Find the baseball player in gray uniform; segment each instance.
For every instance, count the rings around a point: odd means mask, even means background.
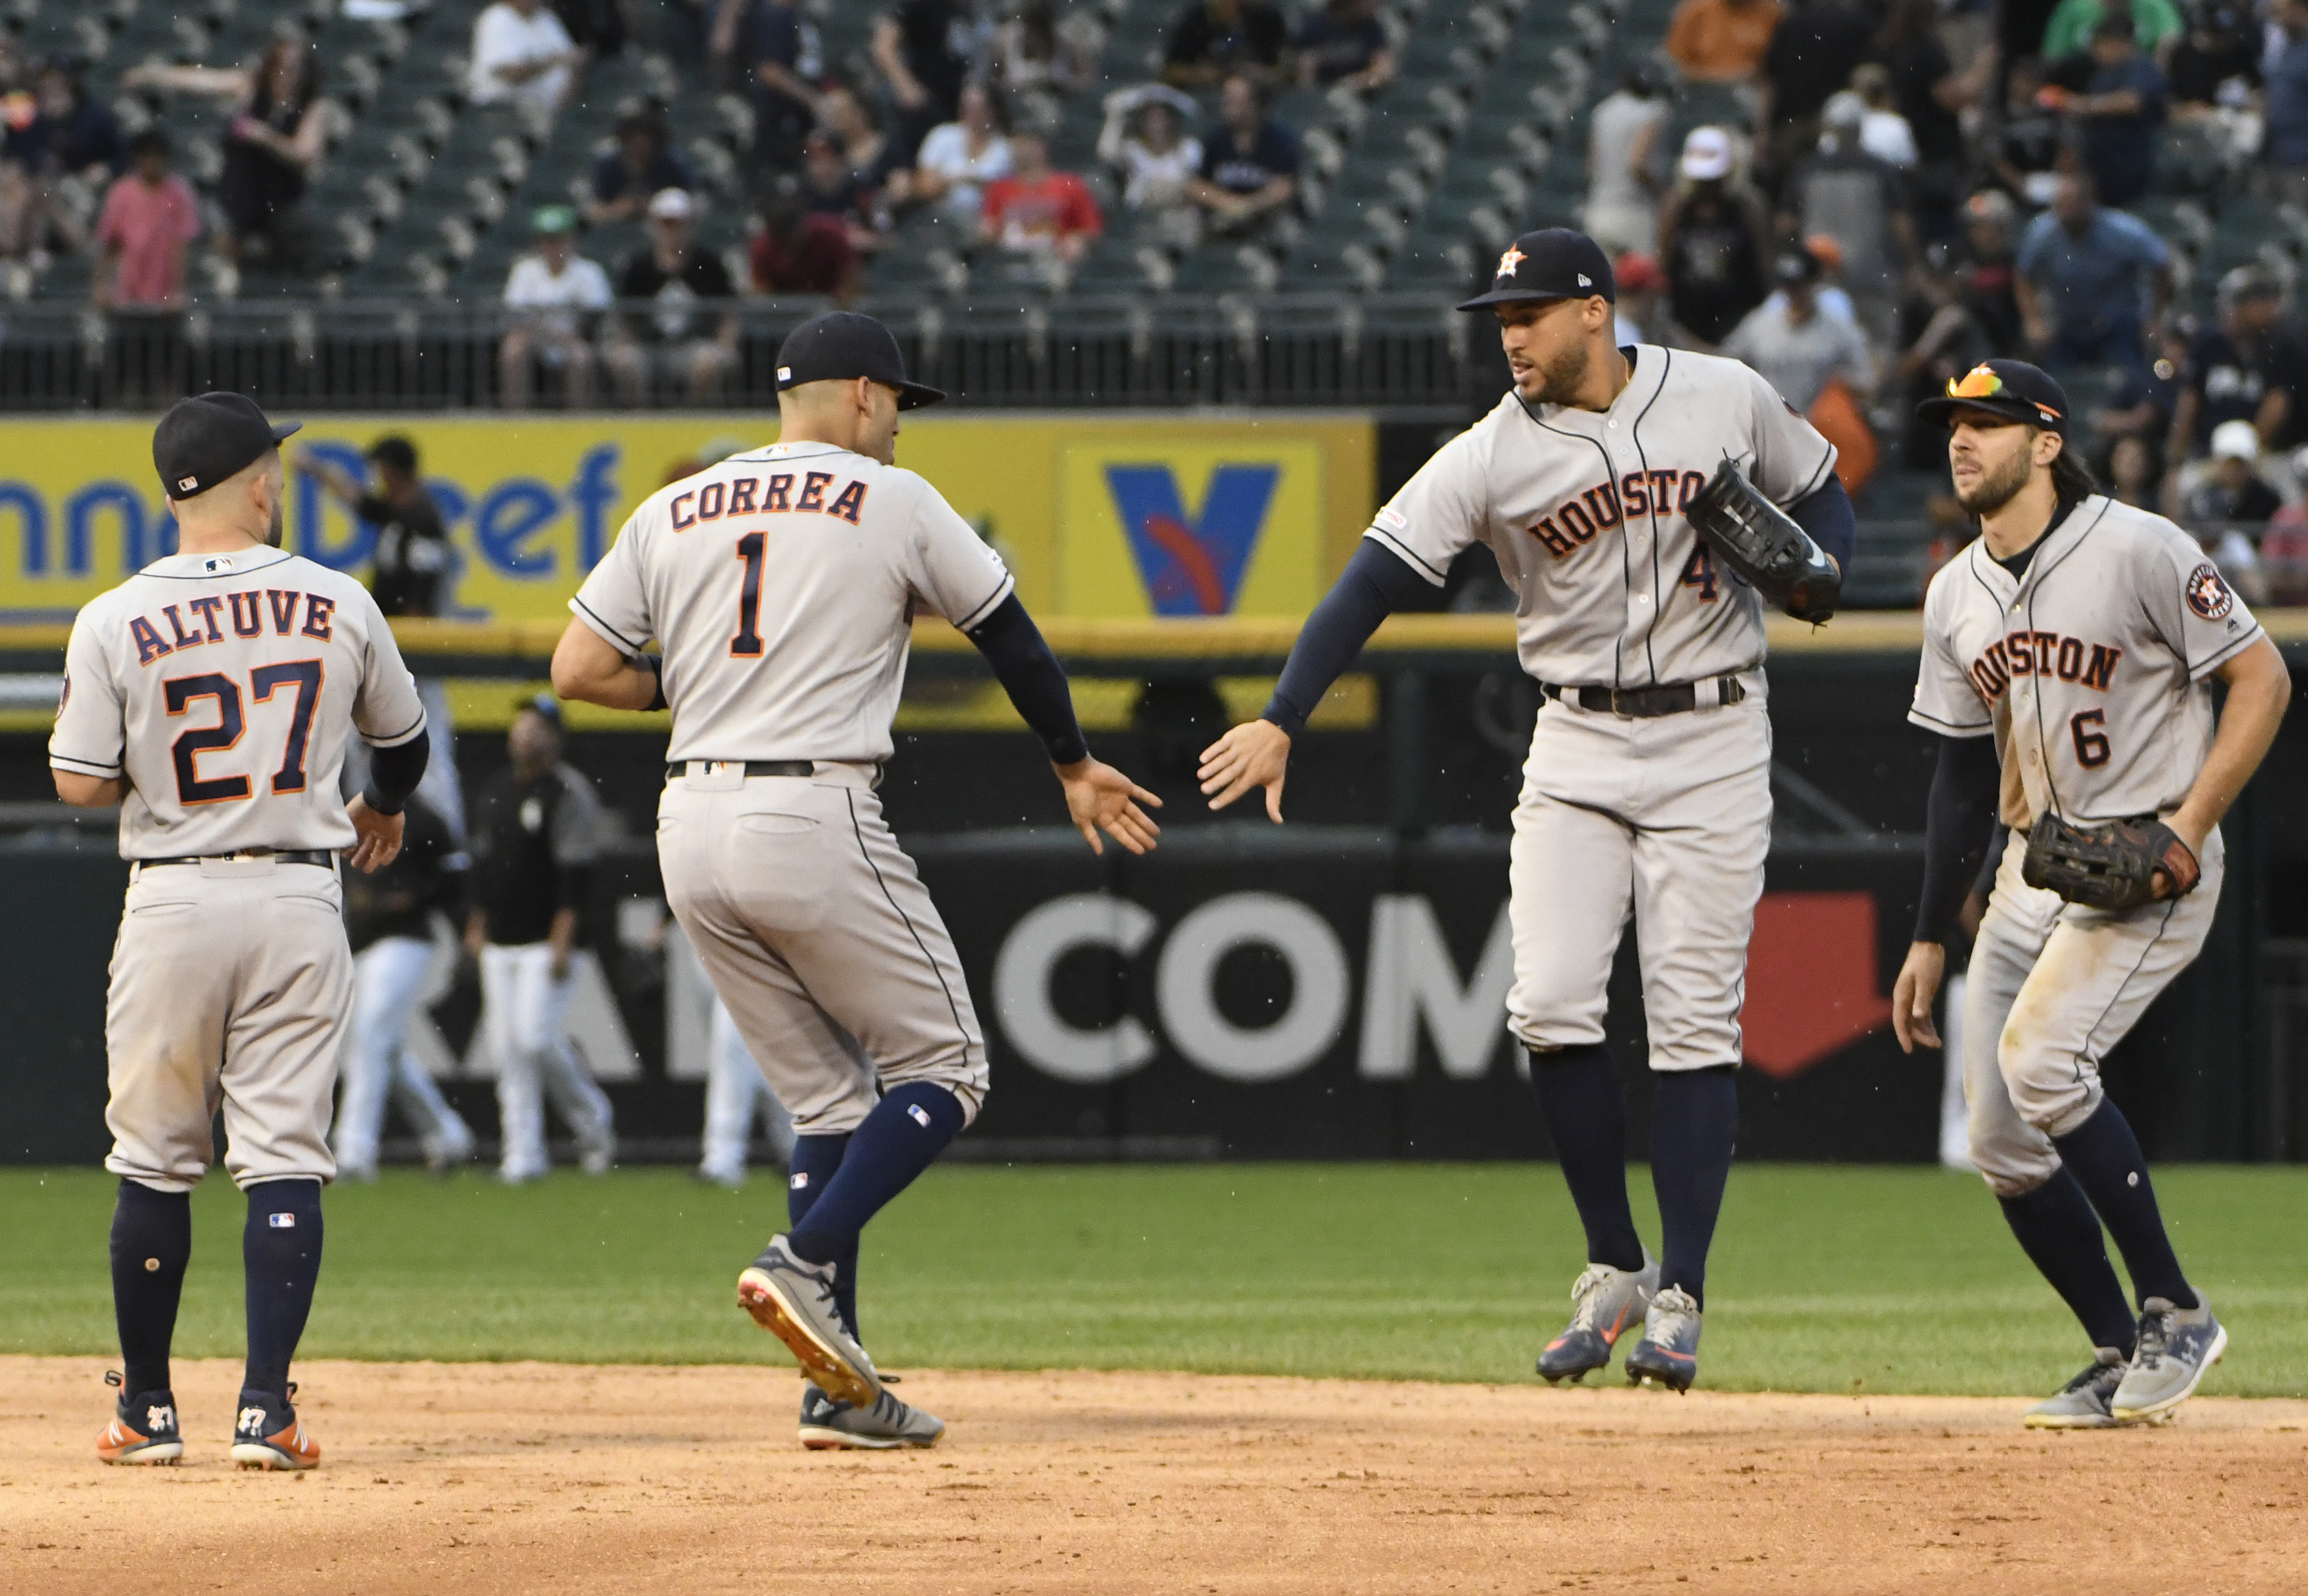
[[[213,1157],[210,1126],[220,1105],[228,1137],[227,1168],[245,1195],[247,1358],[230,1455],[248,1468],[310,1469],[321,1452],[292,1409],[288,1368],[309,1311],[323,1249],[321,1187],[336,1171],[326,1137],[353,979],[334,857],[370,871],[391,862],[401,842],[400,805],[422,777],[428,746],[422,707],[389,628],[366,589],[354,579],[281,550],[282,469],[277,445],[296,426],[273,427],[245,396],[212,393],[176,404],[156,427],[153,457],[178,525],[179,548],[84,606],[73,625],[50,759],[58,796],[76,807],[121,806],[120,850],[133,864],[107,1000],[108,1169],[122,1177],[110,1239],[114,1295],[124,1365],[115,1417],[98,1441],[106,1462],[174,1462],[184,1452],[168,1373],[170,1346],[191,1241],[190,1195]],[[354,730],[375,749],[368,787],[348,803],[340,797],[339,771]]]
[[[1307,621],[1264,717],[1233,729],[1203,754],[1201,785],[1215,808],[1261,787],[1278,822],[1287,754],[1311,711],[1388,612],[1444,578],[1453,558],[1477,540],[1487,544],[1518,600],[1519,660],[1545,694],[1512,823],[1510,882],[1515,974],[1506,1019],[1530,1057],[1530,1079],[1586,1231],[1588,1267],[1573,1285],[1574,1316],[1538,1361],[1550,1381],[1606,1366],[1621,1332],[1640,1317],[1645,1333],[1625,1362],[1630,1378],[1683,1391],[1695,1377],[1707,1255],[1733,1154],[1745,955],[1770,839],[1771,808],[1761,590],[1734,575],[1722,546],[1693,526],[1714,475],[1748,495],[1747,520],[1783,522],[1790,548],[1829,580],[1847,561],[1856,529],[1831,447],[1754,373],[1731,361],[1659,348],[1615,346],[1610,264],[1585,235],[1554,229],[1520,237],[1500,260],[1493,290],[1460,307],[1495,312],[1516,386],[1486,418],[1443,446],[1379,513],[1338,583]],[[1638,1237],[1626,1196],[1624,1091],[1604,1045],[1606,978],[1631,911],[1638,938],[1655,1090],[1650,1160],[1662,1221],[1663,1255],[1655,1261]]]
[[[801,1438],[814,1447],[932,1445],[943,1425],[886,1392],[858,1334],[854,1283],[860,1231],[976,1115],[989,1087],[985,1043],[953,946],[927,893],[883,820],[874,788],[888,757],[915,613],[933,610],[972,638],[1048,753],[1074,823],[1096,850],[1100,829],[1133,853],[1154,846],[1153,796],[1088,754],[1063,672],[1019,600],[1003,564],[927,482],[892,464],[900,411],[943,397],[907,379],[894,339],[871,317],[836,312],[802,324],[779,351],[781,439],[669,485],[642,503],[578,594],[552,672],[564,696],[628,709],[671,707],[673,720],[658,841],[667,894],[680,925],[797,1130],[789,1186],[790,1231],[775,1237],[739,1280],[740,1303],[791,1350],[814,1384],[804,1393]]]
[[[1942,738],[1930,799],[1925,879],[1916,936],[1894,989],[1894,1025],[1903,1048],[1941,1045],[1931,1014],[1944,968],[1943,941],[2000,817],[2011,829],[1970,959],[1961,1031],[1970,1159],[1989,1183],[2020,1246],[2077,1315],[2095,1347],[2094,1360],[2061,1391],[2025,1413],[2029,1428],[2099,1428],[2162,1419],[2192,1394],[2228,1340],[2208,1301],[2183,1276],[2164,1227],[2140,1143],[2098,1079],[2098,1064],[2204,945],[2225,870],[2218,823],[2272,744],[2292,688],[2281,655],[2191,536],[2166,519],[2103,497],[2068,452],[2071,405],[2057,382],[2029,364],[1999,358],[1975,369],[1921,408],[1924,420],[1949,426],[1953,487],[1982,535],[1934,576],[1925,598],[1924,652],[1910,720]],[[2136,1321],[2105,1251],[2102,1225],[2114,1236],[2138,1298]],[[2216,727],[2212,679],[2229,689]]]

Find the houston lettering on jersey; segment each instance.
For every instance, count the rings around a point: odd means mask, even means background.
[[[326,642],[332,638],[335,599],[291,590],[253,589],[196,597],[185,603],[163,605],[151,615],[132,616],[127,625],[142,667],[180,651],[227,640],[223,624],[228,623],[232,634],[244,639],[263,636],[268,625],[276,636],[299,635]]]
[[[673,530],[677,533],[705,522],[733,515],[805,513],[831,515],[858,525],[868,491],[866,483],[851,479],[829,501],[826,489],[837,479],[834,473],[812,470],[802,473],[780,472],[761,477],[711,481],[675,496],[668,505]]]
[[[2005,691],[2013,677],[2031,675],[2054,677],[2103,692],[2108,691],[2114,669],[2123,651],[2118,646],[2088,643],[2052,631],[2015,631],[1986,647],[1968,670],[1983,699],[1991,703]]]
[[[1697,471],[1662,468],[1626,474],[1616,485],[1607,479],[1589,488],[1525,530],[1558,559],[1591,542],[1598,533],[1619,526],[1624,517],[1682,513],[1709,481],[1706,476]]]

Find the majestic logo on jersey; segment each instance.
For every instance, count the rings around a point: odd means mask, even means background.
[[[865,482],[851,479],[829,499],[828,489],[836,479],[835,473],[814,470],[799,473],[800,487],[796,489],[797,473],[786,472],[710,481],[675,496],[667,505],[676,534],[705,522],[729,516],[796,513],[820,513],[858,525],[868,490]]]
[[[1282,471],[1279,464],[1220,464],[1212,470],[1199,518],[1188,517],[1173,467],[1160,464],[1108,464],[1103,469],[1107,487],[1156,614],[1176,617],[1214,616],[1231,612],[1244,575],[1267,520]]]
[[[2212,564],[2206,563],[2199,565],[2187,579],[2184,591],[2187,603],[2193,612],[2204,620],[2219,620],[2230,614],[2235,605],[2234,593]]]
[[[2123,651],[2119,647],[2086,642],[2047,631],[2016,631],[1989,645],[1971,665],[1968,672],[1984,701],[1991,702],[2002,694],[2013,677],[2032,675],[2076,684],[2102,692],[2109,690],[2113,671]]]
[[[222,622],[228,618],[232,634],[244,639],[262,636],[269,627],[278,636],[301,635],[325,642],[332,639],[334,599],[288,590],[250,590],[196,597],[185,603],[162,606],[156,614],[168,624],[166,635],[154,618],[142,616],[130,617],[129,631],[142,666],[184,649],[226,641]],[[297,624],[300,603],[303,608],[303,624]]]
[[[1520,263],[1528,256],[1518,248],[1511,246],[1500,256],[1494,278],[1506,278],[1513,276]]]
[[[1607,479],[1587,489],[1525,530],[1557,558],[1567,556],[1592,541],[1598,532],[1620,526],[1624,518],[1681,513],[1706,485],[1708,479],[1699,471],[1663,468],[1628,474],[1615,484]]]

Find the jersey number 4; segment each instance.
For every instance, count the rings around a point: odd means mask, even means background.
[[[218,724],[185,730],[171,745],[180,803],[186,807],[249,799],[254,789],[246,775],[202,778],[197,765],[201,755],[237,747],[246,731],[241,688],[232,677],[217,672],[168,679],[164,684],[166,711],[171,718],[185,714],[198,699],[216,700]],[[281,764],[270,780],[273,794],[302,792],[307,785],[306,766],[311,726],[320,698],[323,672],[322,661],[311,660],[261,666],[250,674],[251,698],[259,703],[270,701],[281,687],[294,689],[293,711]]]
[[[1713,602],[1718,596],[1718,577],[1710,549],[1704,543],[1698,545],[1679,576],[1680,585],[1696,589],[1701,600]]]

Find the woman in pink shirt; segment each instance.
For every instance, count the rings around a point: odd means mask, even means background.
[[[92,295],[99,306],[119,310],[180,310],[184,303],[186,246],[201,232],[197,201],[190,186],[169,169],[171,149],[166,134],[155,127],[138,134],[130,142],[132,170],[113,184],[106,198],[96,232],[100,253]]]

